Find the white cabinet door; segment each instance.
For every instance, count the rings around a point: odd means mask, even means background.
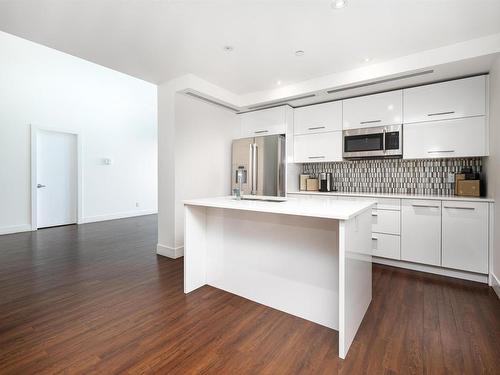
[[[342,101],[335,101],[337,102],[332,102],[302,107],[294,110],[294,134],[306,134],[342,130]]]
[[[485,75],[474,77],[411,88],[403,90],[404,102],[404,124],[409,123],[429,121],[486,115],[486,79]]]
[[[477,117],[410,124],[404,124],[403,135],[403,154],[405,159],[432,158],[471,157],[488,156],[488,141],[486,120],[484,116]]]
[[[488,203],[448,201],[443,201],[442,234],[442,266],[450,268],[486,274],[488,271]]]
[[[372,229],[374,232],[399,235],[400,233],[400,211],[391,211],[387,210],[373,209],[372,212]]]
[[[373,127],[385,125],[402,124],[403,120],[402,115],[402,89],[395,91],[387,92],[371,95],[343,100],[343,129],[361,128],[368,127]]]
[[[286,106],[272,108],[251,112],[240,114],[241,128],[241,138],[279,134],[286,134]]]
[[[294,136],[294,163],[316,162],[337,161],[342,161],[342,131],[335,131],[337,132],[319,133],[315,134],[299,135]]]
[[[429,200],[403,200],[402,206],[401,251],[401,260],[438,266],[441,264],[441,201]]]
[[[375,256],[387,258],[401,260],[400,245],[400,236],[396,235],[385,234],[377,233],[372,233],[372,245],[373,255]]]

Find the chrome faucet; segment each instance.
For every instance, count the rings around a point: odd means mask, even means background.
[[[233,189],[234,194],[235,192],[235,197],[237,200],[241,200],[243,195],[242,193],[243,175],[243,170],[239,169],[238,168],[237,175],[237,179],[238,187],[237,189]]]

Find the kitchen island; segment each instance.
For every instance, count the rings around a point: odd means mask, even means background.
[[[371,209],[375,202],[359,201],[339,201],[321,197],[314,199],[290,198],[284,202],[237,200],[231,197],[185,200],[184,292],[189,293],[204,285],[209,285],[339,331],[339,357],[345,358],[371,300],[372,290],[371,235]]]

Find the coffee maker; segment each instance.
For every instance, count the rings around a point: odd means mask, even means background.
[[[333,190],[332,187],[332,174],[328,172],[322,172],[324,173],[319,173],[318,178],[319,176],[319,191],[322,192],[329,192]]]

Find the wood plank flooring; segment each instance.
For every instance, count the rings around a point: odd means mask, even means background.
[[[0,236],[0,374],[138,374],[147,373],[170,374],[500,374],[500,303],[494,292],[485,285],[382,266],[373,265],[374,298],[346,360],[337,358],[337,332],[207,286],[187,295],[183,294],[183,259],[172,260],[156,255],[156,216],[135,218],[83,225],[44,229],[37,232]]]

